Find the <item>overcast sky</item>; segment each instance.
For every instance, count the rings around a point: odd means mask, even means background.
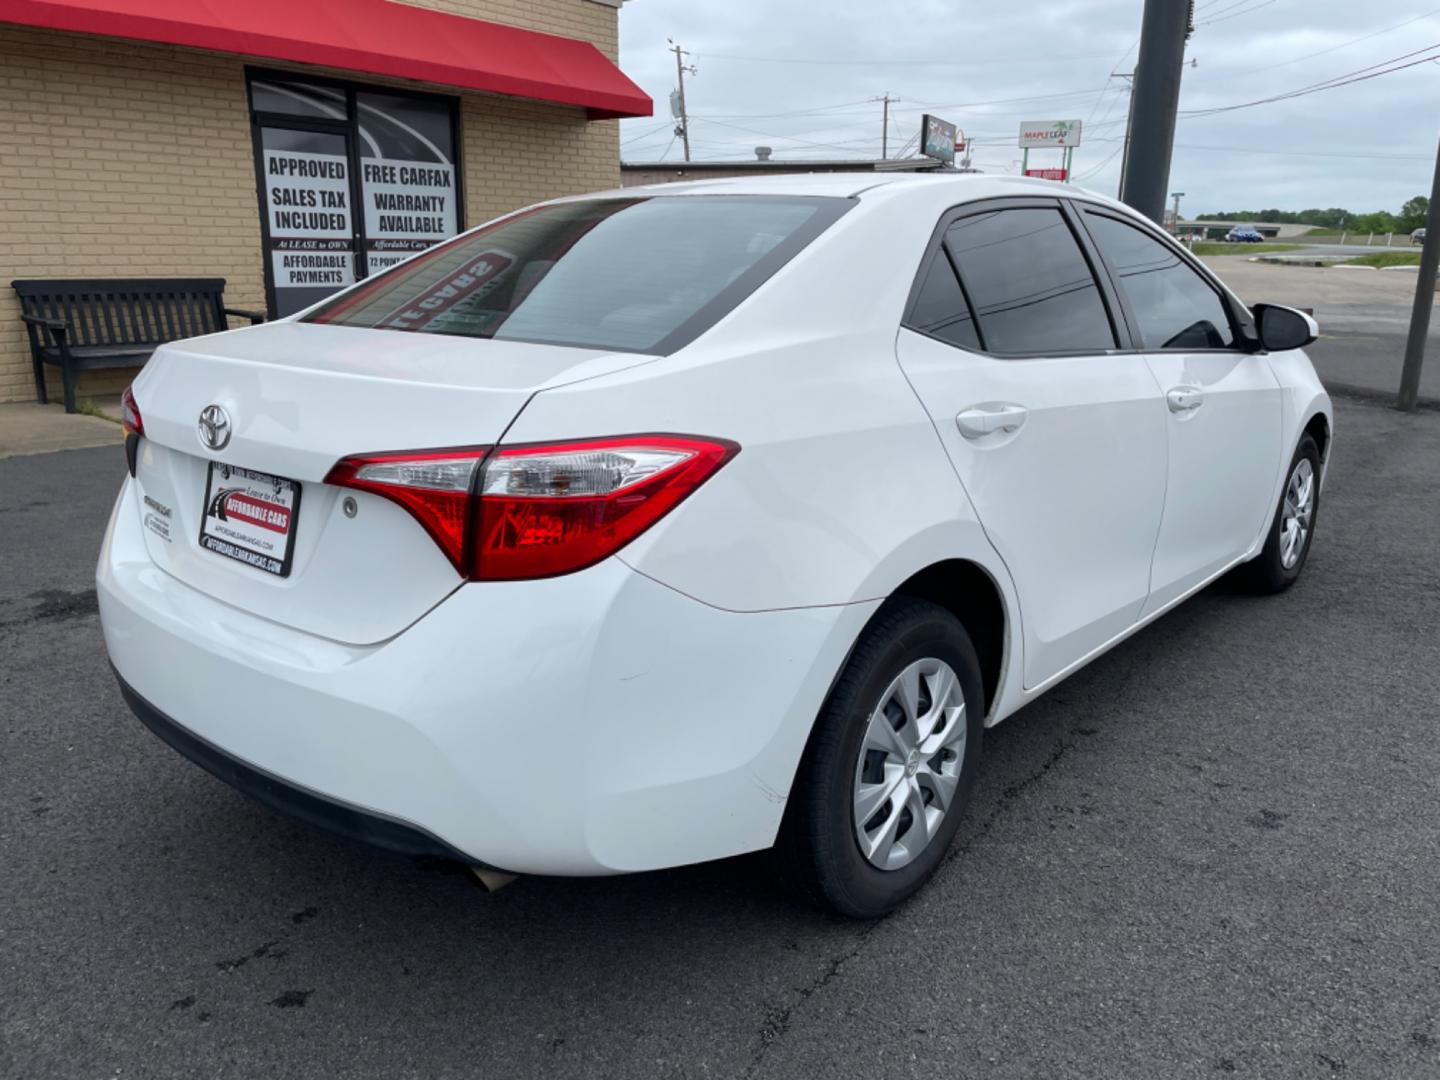
[[[887,93],[903,99],[892,107],[891,157],[915,136],[925,110],[957,123],[975,142],[974,163],[988,172],[1019,171],[1019,122],[1079,118],[1087,123],[1075,163],[1078,182],[1108,194],[1117,188],[1127,103],[1126,81],[1110,75],[1134,70],[1143,0],[901,0],[822,3],[799,0],[628,0],[620,15],[621,67],[655,99],[656,117],[622,122],[622,156],[626,161],[680,160],[681,151],[667,118],[676,69],[666,38],[682,43],[700,74],[686,81],[695,159],[752,158],[754,145],[773,145],[776,158],[879,157],[882,104],[866,100]],[[1356,211],[1397,210],[1406,199],[1429,191],[1440,118],[1440,4],[1435,0],[1197,0],[1196,32],[1188,43],[1181,112],[1240,104],[1432,56],[1438,58],[1390,74],[1285,101],[1180,120],[1171,187],[1187,193],[1181,212],[1343,206]],[[1059,151],[1033,152],[1031,166],[1059,165]]]

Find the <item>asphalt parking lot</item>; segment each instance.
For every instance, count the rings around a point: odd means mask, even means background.
[[[1440,510],[1440,415],[1339,400],[1335,456],[1307,575],[1288,595],[1259,601],[1222,582],[1117,649],[987,736],[983,775],[956,849],[928,890],[889,919],[869,926],[818,917],[774,892],[755,858],[616,880],[526,880],[487,896],[451,866],[390,856],[288,823],[178,758],[129,715],[108,672],[96,615],[92,563],[123,465],[117,446],[0,461],[0,1077],[73,1077],[869,1077],[1436,1077],[1440,1068]]]
[[[1248,303],[1265,302],[1287,304],[1311,309],[1320,325],[1321,339],[1306,350],[1325,384],[1392,402],[1401,381],[1403,359],[1418,277],[1416,272],[1288,265],[1254,261],[1243,255],[1207,257],[1204,261]],[[1428,350],[1431,359],[1422,370],[1420,393],[1435,408],[1440,402],[1440,320],[1431,320]]]

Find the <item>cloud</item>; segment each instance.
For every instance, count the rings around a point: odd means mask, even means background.
[[[777,159],[872,158],[880,155],[882,94],[902,99],[891,107],[890,154],[912,141],[926,110],[956,122],[973,139],[976,165],[993,172],[1018,171],[1017,131],[1021,120],[1083,119],[1087,138],[1075,159],[1077,178],[1097,191],[1115,192],[1129,93],[1125,79],[1111,76],[1134,69],[1142,0],[1016,0],[986,3],[923,0],[818,4],[787,0],[732,0],[724,4],[698,4],[685,0],[631,0],[621,11],[621,67],[656,99],[656,117],[622,122],[622,156],[627,160],[680,160],[667,114],[676,71],[666,38],[683,43],[700,74],[686,81],[695,159],[751,159],[755,145],[771,145]],[[1186,211],[1343,206],[1359,211],[1397,209],[1406,199],[1428,190],[1434,158],[1437,63],[1283,102],[1180,121],[1170,186],[1186,192]],[[1440,8],[1431,0],[1361,4],[1351,0],[1197,0],[1196,32],[1188,45],[1181,110],[1208,109],[1265,98],[1366,68],[1440,42]]]

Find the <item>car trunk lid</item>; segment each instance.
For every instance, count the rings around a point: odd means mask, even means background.
[[[136,468],[149,553],[161,569],[218,600],[293,628],[351,644],[373,643],[398,634],[462,583],[454,567],[416,520],[387,499],[326,485],[323,478],[340,458],[360,452],[494,445],[535,391],[649,361],[649,356],[524,343],[285,322],[165,345],[150,360],[133,388],[145,426]],[[214,450],[203,439],[220,419],[223,431]],[[202,426],[201,415],[213,405],[224,411]]]

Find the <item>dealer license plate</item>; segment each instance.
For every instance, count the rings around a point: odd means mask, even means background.
[[[236,466],[210,462],[199,543],[202,548],[280,577],[290,574],[295,538],[295,527],[302,487],[295,481]]]

